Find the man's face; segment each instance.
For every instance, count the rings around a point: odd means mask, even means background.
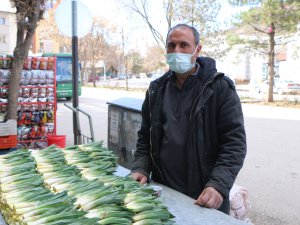
[[[179,27],[174,29],[169,33],[169,35],[167,41],[167,53],[186,53],[191,54],[195,53],[192,58],[192,62],[195,61],[201,49],[201,45],[197,46],[195,44],[195,39],[191,29],[190,31],[190,29],[183,27]]]

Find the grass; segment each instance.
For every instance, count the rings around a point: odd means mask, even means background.
[[[248,98],[241,98],[242,103],[251,104],[265,105],[277,107],[297,108],[300,108],[300,102],[297,97],[296,99],[295,97],[295,101],[289,101],[286,99],[284,99],[280,101],[267,102],[264,100],[259,100]]]
[[[283,101],[266,102],[257,102],[254,104],[265,105],[266,105],[278,107],[296,108],[299,108],[300,110],[300,102],[293,102],[283,100]]]

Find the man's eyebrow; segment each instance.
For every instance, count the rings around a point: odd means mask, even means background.
[[[180,44],[190,44],[190,42],[185,41],[181,41]]]
[[[166,43],[169,44],[176,44],[174,43],[179,44],[191,44],[189,42],[185,41],[173,42],[175,41],[170,41]]]

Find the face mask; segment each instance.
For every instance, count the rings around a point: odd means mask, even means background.
[[[172,71],[182,74],[187,72],[193,68],[195,64],[195,62],[193,63],[191,63],[191,59],[197,50],[197,48],[196,48],[193,54],[179,53],[170,53],[166,55],[167,63]]]

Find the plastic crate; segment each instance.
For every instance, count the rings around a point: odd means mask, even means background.
[[[7,136],[0,136],[0,149],[5,149],[12,148],[16,147],[17,143],[17,135],[11,135]]]
[[[0,123],[0,137],[2,136],[17,135],[17,121],[15,120],[8,120],[5,122]]]

